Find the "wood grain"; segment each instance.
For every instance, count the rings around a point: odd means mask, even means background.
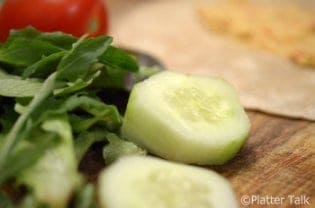
[[[256,112],[248,112],[252,123],[252,129],[251,134],[245,146],[233,160],[222,166],[212,167],[229,179],[236,192],[239,199],[244,195],[253,196],[263,196],[284,197],[283,203],[281,203],[281,207],[314,207],[315,199],[315,151],[315,123],[301,120],[295,120],[272,116]],[[289,195],[299,196],[304,195],[310,198],[310,204],[298,205],[290,202]],[[246,207],[280,207],[280,205],[252,204]]]

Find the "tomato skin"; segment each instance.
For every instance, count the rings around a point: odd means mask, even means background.
[[[58,31],[62,31],[73,35],[79,37],[86,33],[91,36],[95,36],[107,33],[108,31],[108,17],[107,10],[104,4],[103,0],[6,0],[3,4],[0,13],[0,41],[4,41],[7,37],[11,29],[19,29],[31,25],[39,30],[47,32]],[[90,28],[93,20],[97,22],[97,27],[92,30]]]

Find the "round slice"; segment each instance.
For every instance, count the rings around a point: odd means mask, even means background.
[[[215,164],[222,164],[233,157],[238,151],[246,139],[250,129],[250,122],[239,100],[238,95],[234,88],[228,83],[221,78],[213,77],[206,77],[183,74],[167,71],[156,74],[142,82],[135,85],[131,93],[128,103],[123,123],[122,130],[123,136],[148,150],[150,152],[164,158],[187,163],[191,163],[204,165]]]
[[[100,174],[99,183],[99,190],[98,195],[100,202],[101,208],[194,208],[213,208],[217,207],[224,208],[232,208],[239,207],[236,198],[228,182],[223,177],[212,171],[200,168],[182,164],[178,164],[150,157],[130,156],[119,160]]]

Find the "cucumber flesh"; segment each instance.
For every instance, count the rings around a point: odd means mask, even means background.
[[[122,133],[124,137],[143,147],[152,153],[164,158],[181,162],[205,165],[222,164],[233,157],[239,150],[247,138],[250,128],[250,122],[241,104],[236,91],[232,86],[221,78],[213,77],[206,77],[182,74],[168,71],[164,71],[152,76],[148,79],[135,85],[131,92],[126,111],[122,128]]]
[[[239,207],[234,193],[227,180],[222,177],[213,171],[207,170],[202,168],[166,161],[152,157],[130,156],[119,160],[100,174],[98,192],[99,201],[102,208],[193,208],[213,208],[217,207],[224,208],[230,208]]]

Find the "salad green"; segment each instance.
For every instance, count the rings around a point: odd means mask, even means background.
[[[102,141],[106,143],[108,137],[115,137],[115,144],[118,143],[128,149],[130,144],[132,151],[126,150],[124,154],[130,154],[136,146],[122,139],[119,132],[122,121],[120,113],[115,105],[109,103],[101,96],[103,91],[110,89],[127,90],[130,84],[124,81],[130,76],[141,77],[137,60],[122,50],[112,45],[112,37],[102,36],[95,38],[82,37],[78,39],[70,35],[58,32],[52,33],[42,33],[30,27],[25,29],[12,31],[7,41],[0,46],[0,185],[3,186],[7,184],[22,185],[27,188],[27,192],[21,204],[31,204],[35,206],[47,205],[51,207],[66,207],[76,190],[85,185],[85,181],[78,169],[80,162],[89,148],[93,143]],[[110,141],[108,149],[115,152],[115,146]],[[0,196],[5,198],[7,194],[1,190]],[[82,194],[89,195],[89,189]]]

